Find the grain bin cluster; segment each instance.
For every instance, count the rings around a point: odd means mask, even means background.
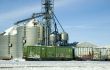
[[[28,45],[35,45],[33,46],[38,45],[40,45],[43,41],[43,26],[36,22],[36,25],[34,25],[35,21],[34,20],[30,20],[29,22],[24,25],[14,26],[13,26],[5,31],[3,35],[3,32],[0,36],[0,59],[6,59],[17,58],[21,58],[23,57],[23,53],[22,49],[25,44],[25,46]]]
[[[27,23],[15,26],[12,26],[12,27],[8,29],[4,32],[0,34],[0,59],[22,59],[23,55],[23,46],[33,46],[44,45],[44,26],[40,23],[34,19],[33,19],[28,22]],[[61,33],[61,36],[59,33],[59,36],[60,40],[61,40],[65,43],[67,43],[68,39],[68,37],[67,39],[68,35],[64,33]],[[50,37],[51,45],[52,45],[54,44],[56,40],[55,41],[56,37],[55,39],[56,36],[53,34],[51,34]]]

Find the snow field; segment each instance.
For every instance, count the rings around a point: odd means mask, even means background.
[[[110,63],[109,61],[105,62],[107,61],[25,61],[21,62],[11,61],[0,61],[0,70],[110,70]]]

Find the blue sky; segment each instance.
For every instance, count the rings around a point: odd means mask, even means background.
[[[69,33],[70,39],[69,41],[72,42],[76,41],[81,42],[85,42],[85,41],[93,43],[99,45],[109,45],[110,43],[110,0],[55,0],[55,13],[62,25],[65,30],[65,31]],[[34,12],[40,12],[41,10],[41,0],[0,0],[0,32],[1,32],[13,25],[14,23],[15,22],[22,19],[30,17]]]

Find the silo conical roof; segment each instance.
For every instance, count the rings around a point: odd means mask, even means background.
[[[31,20],[27,23],[26,24],[27,27],[31,27],[36,26],[34,25],[38,23],[38,21],[34,19]]]
[[[15,26],[13,26],[5,30],[5,34],[3,35],[9,35],[10,32],[10,35],[16,35],[17,33],[17,27]],[[26,23],[26,26],[31,27],[35,25],[33,24],[38,22],[38,21],[34,19],[30,20],[30,21]]]
[[[16,26],[13,26],[5,30],[5,34],[3,35],[10,35],[8,34],[12,35],[16,35],[17,33]]]

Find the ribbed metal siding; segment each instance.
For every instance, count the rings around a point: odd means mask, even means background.
[[[37,24],[38,30],[37,29],[38,33],[38,38],[37,36],[39,44],[45,44],[43,43],[44,41],[44,28],[41,24]]]
[[[9,52],[8,41],[8,36],[4,36],[0,35],[0,59],[10,59],[11,57],[10,56],[10,52],[9,54],[10,50]]]
[[[23,42],[24,32],[24,27],[21,26],[17,28],[17,42],[16,51],[17,55],[16,53],[18,59],[19,57],[21,59],[23,56],[23,48],[22,50],[23,46]]]
[[[38,28],[36,27],[26,27],[26,46],[33,45],[39,44],[38,43]]]
[[[26,43],[24,44],[25,46],[29,46],[34,45],[32,46],[36,45],[41,44],[42,39],[43,41],[42,36],[43,38],[42,34],[43,30],[41,30],[42,28],[38,26],[34,26],[30,27],[29,26],[23,27],[25,26],[19,26],[17,29],[17,51],[16,49],[17,53],[17,56],[21,58],[23,56],[22,52],[23,54],[22,47],[23,49],[23,41],[25,36]],[[41,31],[42,31],[42,32],[41,33]]]
[[[12,46],[10,50],[11,55],[13,59],[16,58],[17,58],[17,50],[16,52],[17,48],[17,44],[16,46],[17,42],[17,40],[16,35],[12,35],[11,37],[10,35],[10,44],[12,44]]]

